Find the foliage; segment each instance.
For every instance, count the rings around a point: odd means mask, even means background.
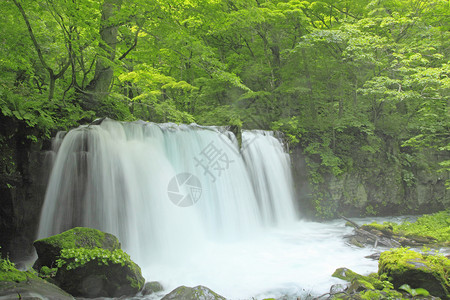
[[[440,167],[431,166],[433,171],[440,169],[446,179],[450,164],[447,158],[449,150],[449,50],[448,0],[401,0],[395,1],[341,0],[334,1],[296,0],[254,1],[201,0],[193,1],[129,0],[96,2],[91,0],[34,2],[19,0],[5,0],[0,18],[0,113],[27,129],[27,137],[33,141],[49,136],[54,129],[66,129],[99,117],[109,117],[120,120],[142,120],[155,122],[198,123],[202,125],[237,125],[244,128],[274,129],[283,131],[289,142],[302,148],[307,157],[309,178],[313,186],[312,202],[318,216],[325,218],[335,217],[335,213],[323,192],[323,184],[331,177],[339,177],[360,167],[369,174],[372,168],[363,163],[356,165],[352,155],[376,159],[385,154],[386,140],[401,146],[393,156],[402,166],[402,184],[409,188],[417,182],[412,167],[423,162],[413,154],[420,149],[431,149],[441,156]],[[103,4],[121,3],[116,10],[109,12]],[[367,214],[377,213],[375,206],[367,207]]]
[[[425,297],[430,295],[428,291],[422,288],[418,288],[414,289],[412,288],[407,284],[404,284],[398,288],[407,292],[412,296],[414,297],[417,296],[425,296]]]
[[[450,239],[450,210],[442,211],[434,214],[424,215],[420,217],[414,222],[410,222],[406,221],[400,224],[392,222],[385,222],[381,224],[374,222],[368,225],[369,226],[386,233],[396,234],[404,236],[415,236],[430,237],[439,242],[448,242]]]
[[[418,259],[426,261],[429,265],[431,267],[435,269],[442,274],[446,274],[450,265],[450,260],[443,255],[438,253],[434,255],[424,255],[418,252],[403,247],[399,248],[392,249],[388,251],[383,252],[380,257],[380,262],[379,269],[381,270],[385,265],[390,264],[395,264],[401,268],[404,261]]]
[[[416,222],[411,223],[409,222],[405,222],[395,227],[394,231],[407,235],[410,234],[415,235],[430,236],[434,238],[438,241],[444,242],[450,240],[450,211],[448,210],[429,215],[425,215],[417,219]]]
[[[345,295],[339,294],[333,295],[330,299],[369,299],[367,300],[376,299],[403,299],[401,293],[395,290],[393,284],[387,280],[385,275],[380,276],[375,273],[370,274],[367,276],[363,276],[345,268],[340,268],[335,271],[332,276],[345,280],[351,283],[350,287],[347,290]],[[358,287],[354,291],[354,286]]]
[[[29,278],[36,278],[36,275],[31,272],[25,272],[17,270],[14,263],[10,261],[8,257],[4,258],[0,256],[0,282],[5,281],[10,281],[19,282],[27,280]]]
[[[5,272],[17,270],[14,263],[10,261],[8,257],[4,258],[0,257],[0,270],[1,272]]]
[[[391,282],[398,286],[405,283],[418,285],[417,281],[419,280],[422,288],[426,288],[430,293],[436,296],[440,296],[440,294],[447,295],[450,287],[450,283],[448,277],[448,273],[450,270],[450,260],[443,255],[438,253],[432,254],[423,254],[413,251],[408,248],[397,248],[381,253],[379,263],[378,274],[386,274]],[[409,278],[404,274],[410,274]]]
[[[79,227],[75,227],[60,234],[52,236],[35,241],[35,244],[47,244],[59,249],[68,249],[81,247],[84,248],[95,248],[100,247],[107,248],[110,250],[112,250],[120,248],[120,244],[117,238],[110,234],[107,234],[99,230],[93,228]]]
[[[59,268],[63,267],[69,270],[82,266],[92,261],[94,261],[101,265],[118,264],[122,266],[126,265],[130,266],[132,262],[129,255],[122,250],[121,249],[117,249],[113,251],[101,248],[95,248],[91,249],[83,248],[69,248],[67,249],[63,249],[61,252],[60,258],[56,261],[58,269]]]
[[[39,277],[44,278],[51,278],[55,277],[57,270],[57,268],[50,268],[46,266],[43,266],[39,271]]]

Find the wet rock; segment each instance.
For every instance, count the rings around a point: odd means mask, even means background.
[[[364,257],[366,258],[374,260],[379,260],[380,256],[380,253],[374,253],[372,254]]]
[[[90,298],[99,297],[109,297],[132,296],[136,295],[144,285],[145,279],[142,277],[140,268],[134,263],[130,261],[123,264],[117,264],[110,260],[105,264],[101,263],[102,259],[94,259],[83,265],[73,268],[63,267],[59,268],[55,278],[57,285],[74,296],[86,297]]]
[[[180,286],[161,299],[164,300],[184,300],[188,299],[193,300],[225,300],[226,298],[217,294],[208,288],[203,286],[197,286],[192,288],[184,286]]]
[[[415,251],[404,249],[395,249],[381,253],[379,263],[379,274],[385,274],[389,277],[395,288],[399,288],[402,284],[407,284],[413,288],[425,288],[431,295],[439,297],[443,299],[450,299],[450,284],[448,279],[448,275],[450,271],[450,260],[443,256],[424,255]]]
[[[334,277],[350,282],[355,279],[359,279],[364,277],[363,276],[354,272],[351,270],[347,268],[339,268],[335,270],[335,272],[331,275]]]
[[[81,227],[77,227],[56,235],[35,241],[33,244],[36,249],[38,259],[34,264],[33,268],[39,271],[42,266],[46,266],[52,269],[56,264],[56,260],[60,255],[62,249],[79,248],[93,249],[97,247],[113,251],[121,248],[119,241],[114,235],[97,230],[97,229]]]
[[[140,267],[135,264],[127,254],[121,250],[119,241],[114,235],[90,228],[77,227],[57,235],[36,241],[34,245],[38,254],[38,259],[34,267],[40,271],[40,275],[47,278],[72,295],[79,297],[108,297],[135,296],[143,287],[145,280],[142,276]],[[56,275],[53,275],[54,271],[53,267],[57,267]]]
[[[164,289],[160,282],[154,281],[150,282],[145,283],[144,287],[141,292],[143,296],[144,296],[159,292],[164,290]]]
[[[63,290],[56,286],[42,279],[38,278],[32,278],[25,281],[18,282],[4,281],[0,282],[0,299],[38,299],[61,300],[73,300],[74,298]]]
[[[335,284],[330,287],[330,295],[334,295],[338,294],[343,293],[346,291],[347,287],[345,285],[339,284]]]

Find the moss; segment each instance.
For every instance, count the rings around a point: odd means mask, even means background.
[[[8,271],[4,271],[0,272],[0,281],[9,281],[18,282],[25,281],[29,278],[28,277],[27,275],[31,275],[29,276],[33,277],[33,274],[28,274],[25,272],[24,272],[17,270],[12,270]]]
[[[129,265],[128,263],[128,268],[133,272],[131,273],[135,276],[127,276],[128,281],[130,282],[132,287],[136,288],[137,290],[141,290],[143,287],[145,283],[145,279],[144,281],[141,275],[140,277],[141,271],[140,267],[136,264],[134,262],[130,261]]]
[[[30,278],[37,278],[37,276],[33,273],[28,271],[26,272],[21,271],[17,270],[14,263],[10,261],[8,257],[4,258],[3,259],[0,255],[0,282],[20,282],[25,281]]]
[[[374,273],[367,276],[364,276],[354,272],[346,268],[339,268],[333,273],[333,277],[339,278],[351,282],[344,293],[337,293],[330,298],[336,300],[340,299],[342,300],[353,299],[351,300],[360,299],[365,299],[369,300],[376,299],[409,299],[408,297],[403,298],[402,293],[394,289],[394,285],[387,280],[387,276]]]
[[[140,267],[132,261],[129,255],[119,248],[113,251],[100,248],[89,249],[85,248],[73,248],[71,249],[62,249],[60,258],[57,261],[58,270],[55,277],[55,281],[65,290],[75,296],[104,297],[112,297],[126,295],[132,295],[141,290],[146,280],[142,277]],[[88,282],[94,284],[82,284],[88,278]]]
[[[225,300],[225,298],[211,290],[203,286],[197,286],[192,288],[184,286],[180,286],[162,298],[162,300],[181,299],[208,299],[221,300]]]
[[[159,292],[164,290],[164,288],[160,283],[156,281],[151,281],[153,282],[149,282],[145,283],[144,287],[141,292],[142,292],[143,297],[144,296]]]
[[[39,258],[38,259],[33,267],[37,270],[40,270],[43,265],[51,268],[55,267],[57,257],[59,257],[64,249],[74,249],[78,248],[89,249],[101,248],[112,251],[120,248],[120,244],[118,240],[114,235],[90,228],[77,227],[56,235],[35,241],[34,244]]]
[[[361,225],[361,229],[374,233],[375,233],[378,231],[388,236],[392,236],[394,234],[393,231],[393,223],[386,222],[382,224],[379,224],[375,222],[374,222],[370,224],[366,224],[362,226]]]
[[[408,284],[414,288],[423,288],[429,291],[432,295],[445,298],[449,294],[450,288],[448,277],[450,270],[450,260],[441,255],[426,255],[404,248],[399,248],[384,252],[380,256],[378,273],[387,275],[390,281],[394,284],[395,288],[399,288],[403,284]]]
[[[424,215],[416,220],[415,222],[403,222],[402,224],[398,224],[391,222],[385,222],[381,224],[375,222],[370,224],[363,225],[361,228],[367,231],[374,233],[378,231],[388,236],[392,236],[401,241],[404,237],[415,241],[420,244],[430,245],[431,244],[436,244],[444,246],[450,246],[450,210],[446,210],[434,214]]]
[[[368,300],[379,300],[400,299],[410,299],[408,298],[403,298],[401,293],[397,291],[393,290],[386,291],[374,290],[367,290],[360,293],[361,299]]]
[[[50,268],[46,266],[43,266],[40,270],[38,275],[40,275],[38,276],[44,279],[47,279],[55,277],[57,270],[57,268]]]
[[[350,282],[354,280],[355,279],[361,279],[365,277],[361,275],[356,273],[349,269],[345,268],[339,268],[331,275],[334,277]]]
[[[89,248],[104,247],[106,242],[107,243],[113,244],[109,247],[120,248],[120,242],[111,235],[98,230],[91,228],[77,227],[56,235],[36,241],[35,243],[45,242],[46,243],[62,249],[75,248]]]

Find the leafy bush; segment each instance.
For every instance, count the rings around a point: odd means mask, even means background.
[[[400,224],[389,222],[385,222],[381,224],[374,222],[368,225],[370,227],[376,229],[385,233],[390,232],[396,235],[409,236],[415,236],[430,237],[434,239],[438,242],[446,242],[450,241],[450,210],[446,210],[434,214],[424,215],[416,220],[415,222],[410,222],[406,221]]]
[[[0,255],[0,271],[3,272],[13,271],[16,270],[15,265],[14,263],[10,261],[8,257],[6,258],[2,258]]]
[[[18,282],[27,280],[29,278],[34,278],[37,276],[30,272],[24,272],[17,270],[14,263],[10,261],[8,257],[4,258],[3,259],[0,254],[0,282],[3,281],[11,281]]]
[[[58,269],[64,266],[68,270],[73,269],[86,264],[91,261],[97,261],[99,265],[119,264],[123,266],[126,264],[131,265],[131,259],[129,255],[122,250],[118,249],[111,251],[105,249],[99,248],[90,249],[82,248],[72,248],[68,249],[63,249],[61,252],[60,258],[56,261]]]
[[[441,242],[450,241],[450,210],[446,210],[433,214],[421,216],[417,221],[412,223],[408,222],[405,222],[399,225],[394,225],[393,232],[406,235],[413,235],[428,236],[432,237]]]

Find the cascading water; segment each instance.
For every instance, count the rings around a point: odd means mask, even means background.
[[[82,126],[67,133],[58,148],[48,185],[39,228],[39,237],[50,236],[76,226],[92,227],[117,235],[124,248],[141,267],[147,280],[159,280],[169,289],[179,286],[203,284],[231,299],[243,299],[267,292],[296,295],[313,290],[316,284],[327,285],[335,268],[342,266],[334,260],[348,261],[345,266],[355,267],[354,253],[345,252],[340,233],[336,233],[334,228],[323,234],[319,233],[323,225],[299,223],[295,212],[289,156],[283,151],[282,143],[269,132],[257,131],[245,131],[242,136],[242,148],[238,148],[234,135],[216,128],[193,125],[155,124],[142,122],[122,123],[106,119],[99,125]],[[303,274],[313,260],[317,261],[314,274]]]

